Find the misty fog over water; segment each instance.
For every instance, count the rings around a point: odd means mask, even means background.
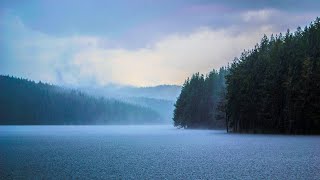
[[[224,1],[164,0],[160,1],[140,0],[123,0],[117,1],[93,0],[43,1],[0,0],[0,180],[14,179],[149,179],[214,179],[249,179],[320,180],[320,1],[311,0],[295,1],[290,0],[274,1],[260,0]]]
[[[164,179],[233,179],[237,178],[244,179],[317,179],[320,175],[320,136],[259,135],[241,134],[228,134],[224,131],[206,130],[187,130],[179,129],[169,126],[0,126],[0,179],[28,179],[32,178],[41,179],[68,179],[72,178],[87,179]]]

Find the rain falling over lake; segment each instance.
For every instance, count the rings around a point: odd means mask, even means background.
[[[189,130],[177,129],[171,126],[0,126],[0,179],[85,179],[212,179],[320,179],[320,136],[257,135],[243,134],[228,134],[224,131],[204,130]]]

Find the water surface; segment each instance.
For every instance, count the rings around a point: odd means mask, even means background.
[[[183,130],[168,126],[0,126],[0,179],[68,179],[72,178],[85,179],[204,179],[320,179],[320,136],[259,135],[227,134],[223,131],[201,130]]]

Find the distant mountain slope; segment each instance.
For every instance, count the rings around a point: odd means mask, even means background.
[[[181,86],[173,85],[162,85],[151,87],[136,87],[132,86],[110,85],[106,85],[108,86],[100,87],[91,88],[93,87],[87,87],[79,88],[83,91],[88,93],[106,97],[140,97],[156,99],[161,99],[165,100],[176,101],[176,99],[179,95],[181,90]]]
[[[79,91],[67,89],[52,85],[41,83],[42,82],[37,83],[28,80],[0,75],[0,124],[147,124],[162,123],[163,121],[158,113],[148,108],[121,102],[115,100],[95,97],[87,95]]]
[[[91,95],[96,96],[100,96],[104,97],[109,98],[111,97],[123,102],[148,108],[153,110],[160,114],[166,123],[172,123],[173,113],[174,107],[174,103],[179,95],[181,90],[181,86],[173,85],[162,85],[151,87],[136,87],[130,86],[112,85],[112,84],[107,86],[101,87],[97,87],[93,88],[91,87],[79,88],[83,91]]]
[[[174,105],[175,101],[166,100],[160,99],[149,98],[141,97],[130,97],[126,98],[123,98],[119,99],[120,101],[135,105],[141,106],[143,107],[150,108],[160,114],[160,115],[164,120],[166,123],[170,123],[172,124],[173,113],[174,109]]]

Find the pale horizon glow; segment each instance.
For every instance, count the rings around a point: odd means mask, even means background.
[[[57,28],[56,33],[44,26],[42,21],[47,21],[47,27],[51,22],[35,16],[27,20],[18,13],[20,9],[5,7],[1,8],[0,25],[0,32],[2,39],[0,46],[1,53],[0,68],[0,74],[11,75],[54,84],[70,86],[104,86],[110,84],[117,84],[137,86],[154,86],[163,84],[182,85],[186,78],[197,72],[206,74],[213,69],[217,70],[221,67],[231,63],[234,58],[240,56],[244,49],[251,49],[258,43],[264,34],[269,35],[285,32],[288,27],[294,31],[296,27],[307,25],[316,18],[316,11],[303,11],[295,13],[282,8],[272,7],[263,7],[232,9],[230,4],[193,5],[188,3],[180,5],[170,13],[165,12],[150,21],[145,19],[141,22],[131,22],[133,27],[127,27],[130,24],[117,18],[114,27],[110,27],[110,32],[105,33],[101,32],[95,33],[81,32],[82,28],[77,29],[76,26],[63,32],[63,27]],[[184,16],[190,19],[190,23],[184,23],[180,20],[186,20]],[[121,25],[122,31],[116,29]],[[33,25],[41,21],[40,25]],[[281,24],[284,20],[287,24]]]

